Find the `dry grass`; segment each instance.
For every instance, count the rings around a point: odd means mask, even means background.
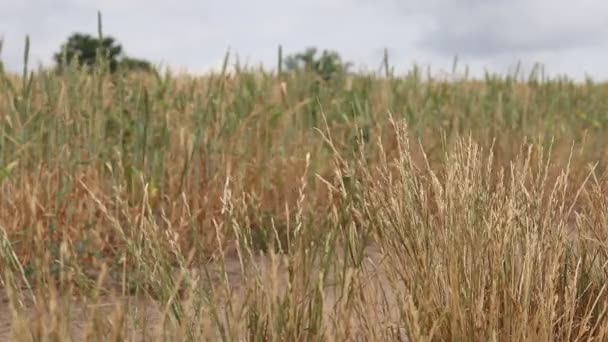
[[[569,81],[488,77],[484,82],[421,80],[416,70],[404,78],[378,79],[371,76],[339,77],[324,85],[307,73],[277,75],[246,71],[200,77],[181,76],[109,75],[100,70],[88,74],[71,68],[63,76],[37,71],[28,82],[3,74],[0,83],[0,258],[4,296],[0,304],[0,337],[18,341],[77,340],[168,340],[279,340],[538,341],[605,340],[608,329],[606,310],[608,201],[604,194],[605,142],[608,89],[605,85],[575,85]]]

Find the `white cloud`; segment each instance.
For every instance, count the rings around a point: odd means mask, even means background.
[[[173,0],[0,0],[0,35],[6,37],[2,57],[9,69],[17,71],[22,67],[23,40],[27,33],[32,37],[32,59],[50,66],[53,54],[70,33],[77,31],[96,34],[96,10],[103,11],[104,32],[119,39],[128,54],[179,68],[200,71],[217,65],[229,48],[251,64],[263,63],[270,68],[276,65],[277,45],[282,44],[286,53],[294,52],[309,46],[338,50],[347,59],[373,70],[380,65],[383,48],[389,48],[392,62],[400,70],[407,69],[414,61],[449,70],[455,53],[476,72],[485,68],[504,70],[520,59],[526,62],[545,62],[548,70],[558,73],[566,72],[579,78],[587,73],[599,79],[608,79],[608,65],[604,62],[608,56],[608,3],[602,0],[572,1],[558,0],[429,0],[425,2],[405,0],[293,0],[288,2],[277,0],[235,0],[217,1]]]

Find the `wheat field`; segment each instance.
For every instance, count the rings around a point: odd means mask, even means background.
[[[109,73],[101,67],[90,72],[71,67],[61,74],[42,70],[15,75],[0,73],[0,340],[23,341],[107,340],[236,341],[607,341],[608,199],[605,195],[608,112],[608,85],[547,78],[537,71],[529,75],[486,75],[485,79],[427,77],[426,71],[414,67],[407,75],[382,77],[371,74],[342,74],[326,82],[311,72],[272,72],[249,68],[228,68],[228,62],[222,71],[206,75]]]

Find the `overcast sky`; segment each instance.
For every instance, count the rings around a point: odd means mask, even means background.
[[[286,54],[299,51],[309,46],[336,50],[358,67],[375,71],[380,65],[384,48],[388,49],[392,64],[399,70],[407,70],[414,63],[431,66],[433,70],[450,69],[455,54],[477,74],[485,69],[503,73],[520,61],[527,66],[540,61],[549,74],[565,74],[580,79],[588,75],[597,80],[608,80],[608,1],[603,0],[363,0],[73,0],[0,0],[0,37],[5,38],[1,57],[9,70],[18,71],[22,68],[24,37],[30,34],[32,61],[51,66],[52,55],[72,31],[96,34],[96,12],[101,9],[105,34],[114,36],[123,46],[128,55],[144,58],[177,69],[200,72],[217,67],[228,49],[249,65],[263,64],[268,67],[276,66],[278,44],[282,44]]]

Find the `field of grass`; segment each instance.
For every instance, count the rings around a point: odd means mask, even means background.
[[[483,80],[428,78],[424,70],[414,69],[405,76],[340,75],[326,83],[310,72],[271,73],[253,69],[224,71],[204,76],[174,75],[109,74],[101,68],[89,73],[72,68],[59,75],[49,71],[26,72],[23,77],[0,73],[0,341],[126,340],[321,341],[329,340],[410,341],[607,341],[608,337],[608,199],[605,195],[608,121],[608,85],[542,78],[538,73],[524,76],[489,75]]]

